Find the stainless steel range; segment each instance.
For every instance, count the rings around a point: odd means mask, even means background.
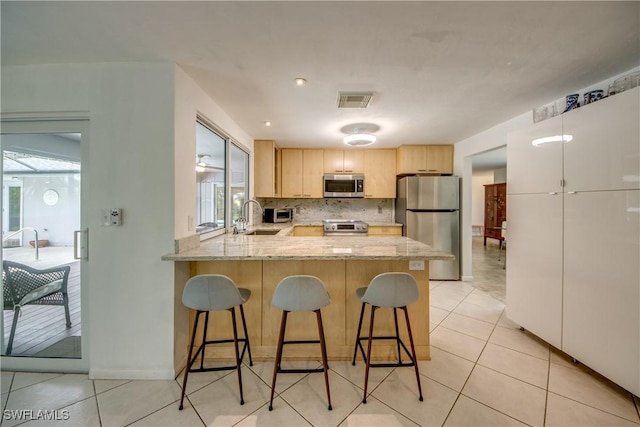
[[[327,220],[323,220],[323,225],[324,235],[367,235],[368,231],[368,223],[359,220],[339,219],[329,219]]]

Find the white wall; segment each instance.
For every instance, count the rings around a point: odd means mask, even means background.
[[[174,129],[174,63],[131,63],[48,65],[2,67],[2,112],[44,113],[78,111],[89,117],[89,142],[83,142],[83,184],[89,188],[88,198],[82,201],[84,226],[89,228],[89,261],[83,268],[84,292],[88,293],[88,305],[83,312],[83,340],[89,340],[90,376],[94,378],[173,378],[173,353],[174,265],[160,259],[163,254],[174,252],[174,143],[176,136]],[[119,227],[102,227],[100,219],[101,208],[119,207],[123,209],[123,225]]]
[[[471,209],[472,211],[471,218],[472,225],[484,225],[484,185],[486,185],[494,183],[493,171],[489,170],[490,171],[484,171],[474,172],[472,178],[472,204]]]
[[[186,237],[195,233],[195,229],[189,229],[189,216],[195,219],[196,207],[196,174],[195,170],[196,154],[196,142],[195,138],[196,130],[196,118],[199,114],[224,132],[251,153],[253,152],[253,139],[236,124],[231,117],[227,114],[196,84],[194,80],[179,67],[175,65],[175,171],[175,239]],[[250,194],[253,194],[253,173],[249,173],[251,177],[250,188]],[[253,169],[252,154],[249,162]]]
[[[454,175],[462,176],[462,193],[461,210],[462,214],[461,229],[461,264],[462,268],[461,275],[463,281],[472,281],[472,241],[471,237],[472,221],[472,195],[473,189],[472,156],[506,145],[508,133],[514,130],[532,124],[532,113],[529,111],[507,121],[455,144],[454,159]]]
[[[493,171],[493,179],[494,183],[506,183],[507,181],[507,168],[500,168],[502,169],[497,169]]]

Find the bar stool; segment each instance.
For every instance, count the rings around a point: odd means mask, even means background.
[[[192,333],[185,372],[179,409],[182,411],[189,372],[202,372],[228,370],[237,369],[240,397],[240,404],[244,405],[241,369],[241,363],[247,350],[250,366],[253,366],[249,340],[243,307],[243,303],[247,301],[251,294],[251,290],[236,287],[235,283],[227,276],[215,274],[205,274],[192,277],[187,282],[184,289],[182,299],[184,306],[197,311]],[[233,339],[213,340],[206,341],[209,318],[209,312],[227,310],[231,313],[233,328]],[[232,366],[210,367],[204,368],[204,355],[206,346],[212,344],[230,343],[234,342],[236,364]],[[199,318],[201,314],[205,314],[202,342],[193,356],[193,350]],[[244,338],[238,338],[235,308],[239,306],[244,334]],[[200,355],[200,366],[195,368],[192,366]],[[239,341],[244,343],[241,354],[238,345]]]
[[[281,321],[272,385],[269,410],[273,410],[273,401],[278,373],[295,373],[324,372],[324,376],[328,402],[328,409],[332,411],[328,374],[327,353],[321,313],[320,309],[330,303],[329,295],[322,281],[315,276],[303,275],[294,275],[282,279],[277,286],[271,302],[272,306],[283,310]],[[281,369],[283,346],[287,344],[308,344],[310,343],[320,343],[322,356],[323,368],[313,369]],[[292,311],[312,311],[316,313],[319,336],[319,340],[298,340],[284,341],[288,313]]]
[[[415,278],[408,273],[398,272],[381,273],[373,278],[367,287],[363,287],[356,290],[356,295],[362,302],[352,365],[355,365],[358,348],[360,348],[363,358],[366,363],[364,393],[364,397],[362,402],[366,404],[369,372],[370,367],[385,367],[414,366],[417,380],[420,401],[423,401],[420,379],[414,343],[407,309],[407,305],[419,300],[419,290]],[[373,340],[395,340],[397,348],[398,361],[394,363],[371,363],[371,352]],[[373,336],[375,311],[380,307],[393,308],[395,327],[395,336]],[[411,353],[400,338],[399,333],[397,311],[398,307],[404,311],[407,330],[410,342]],[[368,336],[360,337],[366,303],[371,305],[371,313]],[[410,360],[407,362],[402,362],[402,348]],[[366,357],[361,341],[368,340]]]

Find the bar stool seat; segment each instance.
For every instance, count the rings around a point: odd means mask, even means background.
[[[271,392],[269,410],[273,410],[273,401],[278,373],[295,373],[324,372],[325,383],[328,402],[328,409],[332,411],[328,374],[327,352],[321,313],[320,309],[330,303],[329,295],[322,281],[315,276],[303,275],[294,275],[286,277],[280,281],[276,288],[271,302],[272,306],[283,310],[281,321]],[[310,343],[320,343],[323,367],[318,369],[282,369],[281,364],[284,344],[308,344]],[[319,340],[293,340],[285,341],[285,335],[288,313],[294,311],[300,312],[309,311],[316,312]]]
[[[249,340],[244,313],[243,305],[250,297],[251,291],[244,288],[238,288],[229,277],[217,274],[205,274],[192,277],[187,282],[183,292],[182,301],[185,306],[196,311],[196,316],[190,341],[179,409],[182,410],[189,372],[202,372],[228,370],[237,370],[240,396],[240,404],[244,405],[242,381],[241,366],[245,351],[248,353],[250,367],[253,365]],[[231,314],[233,329],[233,339],[207,340],[207,332],[209,320],[209,312],[228,310]],[[236,365],[213,367],[204,367],[204,355],[206,346],[213,344],[230,343],[234,343]],[[202,337],[202,342],[193,356],[193,350],[199,319],[202,314],[205,314],[205,318]],[[239,307],[242,323],[244,338],[238,338],[235,308]],[[198,368],[192,365],[200,355],[200,363]],[[238,345],[239,341],[244,344],[240,354]]]
[[[364,396],[362,402],[366,404],[369,372],[370,367],[387,367],[414,366],[419,392],[419,400],[423,401],[417,358],[407,309],[407,305],[419,300],[419,291],[417,283],[414,277],[407,273],[401,272],[389,272],[380,274],[373,278],[367,287],[358,288],[355,293],[362,302],[352,364],[355,366],[358,349],[360,349],[363,359],[366,363],[365,374]],[[371,352],[373,340],[392,340],[396,342],[398,361],[391,363],[371,363]],[[393,308],[395,327],[395,335],[389,336],[373,336],[375,311],[380,308]],[[397,309],[403,310],[405,315],[405,321],[409,338],[411,351],[409,351],[399,335]],[[367,336],[360,336],[366,304],[371,305],[371,314],[369,326],[369,332]],[[366,356],[361,341],[368,340]],[[410,358],[406,363],[402,361],[402,351]]]

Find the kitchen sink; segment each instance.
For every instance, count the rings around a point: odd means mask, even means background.
[[[274,235],[278,234],[281,230],[271,229],[258,229],[250,232],[244,233],[247,235]]]

